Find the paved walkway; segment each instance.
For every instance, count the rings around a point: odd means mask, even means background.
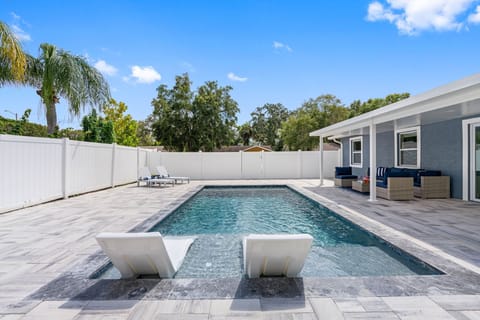
[[[99,250],[93,235],[103,231],[126,231],[158,212],[178,203],[178,199],[199,186],[199,181],[173,188],[141,188],[127,186],[84,195],[0,215],[0,320],[23,319],[263,319],[480,319],[480,291],[467,295],[430,294],[415,296],[336,296],[328,297],[306,295],[294,298],[265,297],[250,299],[143,299],[47,300],[31,298],[38,290],[70,270],[80,262]],[[423,201],[395,204],[396,208],[389,202],[373,204],[371,213],[361,195],[343,194],[343,190],[317,187],[317,182],[312,180],[268,181],[222,181],[202,182],[202,184],[291,184],[298,188],[329,198],[365,215],[419,239],[475,266],[479,266],[480,212],[479,207],[453,201]],[[445,212],[460,207],[464,208],[445,214],[430,209],[440,202]]]

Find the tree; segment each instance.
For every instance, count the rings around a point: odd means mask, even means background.
[[[174,86],[171,90],[165,85],[160,85],[157,89],[157,97],[151,102],[154,109],[152,115],[153,122],[152,126],[154,135],[158,142],[169,150],[184,151],[196,151],[200,150],[211,151],[215,148],[233,141],[238,105],[230,96],[231,87],[220,87],[216,81],[209,81],[198,88],[196,94],[191,91],[191,82],[187,73],[176,77]]]
[[[194,150],[211,151],[224,145],[229,145],[233,143],[237,117],[236,116],[239,110],[237,102],[232,99],[230,95],[232,87],[228,86],[224,87],[219,87],[217,81],[207,81],[205,84],[199,87],[193,101],[193,118],[192,116],[193,125],[192,129],[196,143],[193,144]]]
[[[143,121],[138,121],[137,130],[137,135],[138,145],[143,146],[153,146],[158,144],[154,136],[152,131],[153,119],[152,115],[150,115]]]
[[[304,102],[300,108],[296,109],[286,121],[282,124],[281,137],[285,144],[286,149],[293,150],[310,150],[314,149],[318,142],[318,138],[309,136],[309,133],[313,131],[343,120],[347,119],[349,111],[336,96],[329,94],[325,94],[314,99],[310,99]]]
[[[252,136],[252,129],[249,123],[248,122],[243,124],[238,128],[238,133],[242,143],[244,146],[248,146],[250,144],[250,140]]]
[[[284,142],[286,149],[291,150],[302,150],[304,151],[313,150],[318,143],[318,137],[310,137],[309,134],[311,132],[318,129],[318,122],[314,118],[309,115],[305,113],[292,114],[282,125],[281,134],[282,139]]]
[[[367,112],[373,111],[374,110],[410,97],[410,93],[401,93],[399,94],[396,93],[387,95],[385,98],[371,98],[364,102],[357,100],[353,101],[350,106],[349,118],[351,118]]]
[[[283,146],[279,131],[283,122],[288,118],[289,112],[281,103],[272,104],[268,103],[261,107],[257,107],[251,114],[252,119],[251,120],[252,135],[254,140],[258,143],[265,145],[270,145],[275,150],[282,150]]]
[[[137,121],[134,120],[130,114],[124,115],[124,114],[128,108],[124,102],[118,102],[114,99],[110,99],[108,104],[104,105],[103,110],[105,117],[105,121],[111,121],[113,125],[114,134],[115,138],[115,142],[121,145],[130,146],[138,146],[137,129]]]
[[[191,142],[193,138],[192,133],[192,119],[193,115],[192,110],[193,93],[191,91],[191,82],[187,73],[176,77],[174,86],[171,90],[165,85],[160,85],[157,89],[157,97],[152,101],[154,122],[153,125],[153,131],[156,138],[162,145],[168,149],[179,151],[187,151],[192,150]]]
[[[27,70],[26,81],[30,84],[38,87],[37,93],[41,98],[42,103],[45,104],[48,133],[52,135],[57,124],[56,104],[60,103],[60,97],[64,98],[68,101],[69,107],[69,112],[76,116],[79,116],[81,108],[88,104],[93,107],[98,106],[100,109],[110,98],[110,92],[108,84],[100,73],[86,61],[83,57],[74,55],[66,51],[57,48],[53,45],[45,43],[40,45],[41,54],[38,58],[31,58],[27,66]]]
[[[25,69],[27,64],[25,52],[24,53],[20,43],[8,26],[5,22],[0,21],[0,86],[6,83],[22,83],[25,78]]]
[[[82,127],[84,134],[84,141],[104,143],[113,143],[115,140],[113,125],[112,121],[108,121],[98,116],[96,110],[92,109],[91,113],[82,119]]]

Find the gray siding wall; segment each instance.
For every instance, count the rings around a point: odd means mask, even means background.
[[[462,119],[454,119],[433,124],[421,126],[421,167],[425,169],[437,170],[441,170],[442,174],[450,176],[451,182],[452,197],[462,199]],[[389,167],[393,167],[395,163],[394,157],[395,153],[394,146],[394,132],[377,133],[377,166]],[[369,135],[363,135],[363,168],[352,168],[353,174],[360,176],[366,175],[369,164]],[[349,166],[349,155],[350,151],[349,138],[343,138],[343,166]]]
[[[394,165],[395,150],[394,149],[394,131],[389,132],[377,133],[377,167],[393,167]]]
[[[352,174],[359,176],[365,176],[367,173],[367,169],[369,166],[369,135],[363,135],[362,138],[362,168],[352,167]],[[342,143],[343,157],[343,166],[350,166],[350,137],[341,139]],[[354,137],[359,137],[357,136],[351,136]]]
[[[441,170],[443,175],[450,175],[451,183],[452,198],[462,198],[462,119],[455,119],[453,120],[445,121],[429,125],[425,125],[421,127],[421,167],[426,169]]]

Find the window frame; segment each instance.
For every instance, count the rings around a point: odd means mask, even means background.
[[[402,168],[410,168],[417,169],[421,168],[421,129],[419,125],[415,127],[411,127],[397,130],[395,130],[394,140],[395,150],[395,167]],[[412,148],[400,149],[400,135],[408,133],[416,133],[417,139],[417,148]],[[400,157],[401,151],[416,150],[417,154],[417,164],[413,165],[404,164],[400,163]]]
[[[363,166],[363,136],[356,136],[358,137],[353,137],[349,139],[349,162],[351,167],[360,168],[364,167]],[[360,155],[360,163],[353,163],[354,158],[353,155],[354,154],[353,147],[353,143],[359,141],[360,141],[360,151],[355,151],[355,153],[359,153]]]

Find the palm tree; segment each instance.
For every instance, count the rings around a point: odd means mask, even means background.
[[[20,83],[24,81],[25,70],[26,66],[26,57],[23,51],[20,43],[11,30],[8,25],[0,21],[0,86],[6,83]]]
[[[69,111],[76,116],[80,115],[81,108],[88,104],[93,107],[101,108],[110,98],[110,94],[109,85],[100,73],[93,67],[89,65],[85,58],[71,54],[50,44],[45,43],[40,45],[41,52],[39,58],[27,57],[27,69],[26,82],[38,88],[37,93],[41,98],[46,110],[46,116],[48,132],[49,134],[53,133],[57,125],[56,104],[60,102],[60,97],[64,98],[68,101],[69,107]]]

